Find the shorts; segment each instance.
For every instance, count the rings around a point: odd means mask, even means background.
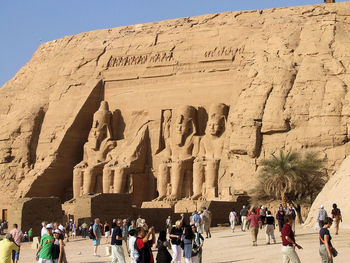
[[[12,261],[16,260],[14,259],[19,260],[20,251],[17,251],[13,250],[12,253]]]
[[[97,239],[93,239],[93,246],[97,246],[100,245],[100,239],[96,240]]]
[[[45,259],[39,258],[39,259],[38,263],[53,263],[53,260],[51,259]]]
[[[105,236],[107,239],[110,235],[110,232],[108,231],[106,233],[105,231]]]

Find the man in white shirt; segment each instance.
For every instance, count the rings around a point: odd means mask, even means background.
[[[229,215],[229,220],[232,231],[233,232],[234,232],[236,220],[237,214],[234,210],[232,210]]]
[[[327,217],[328,217],[326,210],[325,210],[323,205],[321,205],[320,208],[320,210],[319,210],[317,219],[319,224],[320,228],[323,228],[324,222],[326,218]]]
[[[42,222],[41,237],[48,233],[46,227],[46,222],[44,221]]]

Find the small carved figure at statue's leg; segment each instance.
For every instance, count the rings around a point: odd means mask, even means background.
[[[218,161],[210,161],[207,163],[206,176],[206,189],[207,197],[208,199],[208,194],[210,191],[210,189],[216,189],[218,175],[219,163]],[[213,197],[212,195],[211,197]]]
[[[81,189],[83,181],[83,171],[81,169],[77,168],[76,167],[73,171],[73,197],[76,198],[82,195]]]
[[[170,197],[165,198],[170,201],[175,201],[181,199],[182,189],[183,183],[184,171],[182,163],[173,163],[171,171],[170,181],[171,180],[172,189]]]
[[[114,193],[126,193],[127,174],[127,168],[119,166],[116,166],[114,170]]]
[[[95,193],[94,189],[96,184],[96,177],[92,170],[92,169],[87,168],[84,173],[83,186],[83,194]]]
[[[167,194],[167,190],[169,167],[168,169],[167,164],[160,164],[158,173],[157,184],[157,188],[159,195],[155,200],[156,201],[161,201],[165,199]]]
[[[203,195],[202,190],[204,178],[204,167],[203,163],[199,162],[195,162],[193,166],[193,195],[189,198],[192,200],[197,200]]]
[[[113,184],[112,180],[114,172],[114,170],[109,167],[105,166],[103,170],[103,175],[102,179],[103,187],[103,193],[113,193],[109,190],[111,190],[111,185]]]

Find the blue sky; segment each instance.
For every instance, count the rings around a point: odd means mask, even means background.
[[[112,0],[0,0],[0,87],[13,77],[24,64],[29,61],[35,51],[41,43],[60,38],[65,36],[98,29],[111,28],[125,25],[136,24],[211,13],[230,11],[261,9],[322,3],[323,0],[220,0],[177,0],[173,1],[165,0],[130,0],[126,1]]]

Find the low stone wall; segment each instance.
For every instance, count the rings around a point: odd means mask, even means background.
[[[128,194],[98,194],[94,195],[88,195],[77,198],[73,208],[74,213],[74,217],[75,221],[77,221],[79,225],[85,222],[89,224],[91,222],[96,218],[100,218],[101,222],[107,221],[110,222],[114,219],[121,218],[131,218],[133,215],[132,200],[132,196]]]
[[[15,222],[23,232],[28,231],[31,227],[33,230],[33,236],[40,236],[42,226],[41,225],[42,221],[53,222],[62,222],[64,215],[62,211],[62,207],[60,199],[55,197],[42,198],[40,197],[36,197],[32,198],[23,198],[15,200],[9,210],[9,229],[12,229],[12,226]]]

